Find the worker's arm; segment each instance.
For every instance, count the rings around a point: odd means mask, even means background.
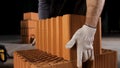
[[[77,30],[70,41],[68,41],[67,45],[66,43],[66,48],[72,48],[76,42],[77,50],[77,66],[78,68],[82,68],[82,62],[86,62],[88,60],[94,60],[94,51],[93,46],[94,36],[96,32],[96,28],[98,21],[99,18],[103,8],[104,4],[104,0],[87,0],[87,7],[86,18],[85,23],[82,27]]]
[[[98,22],[98,18],[99,18],[103,9],[104,4],[105,0],[86,0],[87,4],[87,6],[86,19],[85,24],[90,25],[88,26],[96,27]]]

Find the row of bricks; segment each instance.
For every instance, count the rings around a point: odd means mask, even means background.
[[[30,41],[31,35],[35,35],[35,38],[37,38],[37,48],[42,50],[43,49],[45,51],[44,49],[48,50],[47,51],[47,52],[51,52],[51,53],[55,54],[54,52],[57,52],[53,50],[54,49],[49,48],[49,51],[48,48],[40,48],[40,47],[44,47],[48,45],[49,43],[49,46],[53,44],[53,43],[57,43],[55,44],[54,48],[56,45],[57,44],[59,46],[59,45],[64,47],[64,46],[66,43],[77,29],[81,27],[84,23],[85,19],[85,16],[75,15],[66,15],[53,18],[44,20],[32,20],[32,17],[33,19],[35,15],[38,15],[34,13],[24,13],[24,19],[26,20],[21,21],[21,38],[24,43],[30,43]],[[95,53],[96,54],[101,54],[101,19],[99,19],[99,21],[97,31],[95,37],[94,45]],[[61,52],[58,51],[62,51],[62,47],[59,47],[59,49],[55,49],[57,50],[58,53],[57,53],[58,57],[60,55],[62,55]],[[43,44],[45,43],[46,45]],[[26,19],[27,17],[27,21]],[[42,42],[41,40],[42,38]],[[54,51],[52,52],[50,51]],[[28,17],[29,16],[31,17]],[[52,42],[49,42],[50,41]]]
[[[58,55],[56,56],[62,57],[69,60],[75,60],[76,58],[76,48],[74,47],[75,48],[70,51],[66,50],[65,45],[66,43],[77,29],[81,27],[84,23],[85,18],[84,16],[72,15],[66,15],[62,16],[57,16],[59,17],[43,20],[36,21],[39,23],[35,23],[38,25],[34,26],[35,27],[34,30],[36,30],[36,38],[37,42],[36,48],[38,48],[40,50],[44,51],[53,55]],[[100,46],[101,48],[100,42],[101,38],[100,40],[100,22],[101,24],[100,20],[99,23],[98,28],[99,28],[97,33],[96,36],[98,38],[94,38],[97,39],[97,42],[95,41],[93,41],[97,43],[94,44],[95,51],[96,49],[95,53],[98,54],[100,54],[101,49]],[[23,23],[21,27],[23,30],[26,29],[28,27],[30,28],[27,30],[31,31],[31,32],[32,33],[28,32],[30,34],[35,33],[35,32],[32,32],[32,30],[30,27],[34,27],[31,25],[23,25]],[[27,24],[29,23],[29,22],[33,24],[35,24],[34,22],[30,22],[30,20],[25,20],[27,21],[22,21]],[[26,38],[29,40],[30,37],[29,36],[28,34]],[[22,39],[23,37],[25,41],[25,37],[25,36],[22,35]],[[96,47],[97,44],[97,49]],[[23,33],[25,33],[24,31]]]
[[[52,55],[46,53],[38,50],[36,49],[34,50],[30,50],[18,51],[14,53],[14,68],[77,68],[76,65],[76,61],[68,61],[63,59],[59,57],[56,57]],[[94,60],[95,65],[91,64],[94,66],[90,67],[91,66],[90,64],[92,63],[87,64],[85,63],[83,64],[83,68],[117,68],[117,59],[116,55],[117,57],[117,52],[115,51],[103,49],[102,52],[102,54],[100,55],[95,55],[95,62]]]
[[[68,60],[72,60],[76,59],[76,47],[74,47],[70,50],[65,48],[66,43],[68,42],[76,30],[81,27],[84,23],[85,19],[85,16],[75,15],[66,14],[66,15],[61,16],[53,17],[49,19],[41,20],[40,19],[37,26],[37,30],[36,39],[37,40],[36,47],[37,48],[48,53],[50,53],[54,55],[56,55],[60,57],[62,57]],[[99,18],[99,23],[97,29],[98,27],[95,37],[94,46],[95,54],[101,54],[101,29],[100,31],[101,27],[101,21]]]
[[[62,31],[62,41],[63,41],[61,44],[65,44],[70,38],[73,34],[80,27],[81,27],[82,24],[84,24],[85,17],[84,16],[79,16],[79,15],[65,15],[61,17],[51,18],[52,19],[40,20],[39,23],[37,23],[37,30],[36,33],[37,35],[36,35],[36,39],[37,39],[37,45],[36,46],[39,49],[49,53],[49,52],[52,53],[53,55],[56,55],[57,54],[57,56],[59,56],[59,54],[58,53],[54,53],[52,52],[53,49],[57,50],[56,49],[60,49],[60,48],[57,48],[55,47],[55,48],[52,47],[56,46],[55,44],[54,46],[52,45],[52,46],[50,46],[50,48],[49,47],[50,51],[48,51],[48,48],[47,45],[45,46],[45,45],[43,45],[43,44],[49,44],[49,43],[47,43],[48,41],[50,41],[51,39],[48,40],[46,37],[49,36],[49,34],[52,34],[50,36],[52,35],[52,38],[53,38],[53,36],[57,37],[58,35],[60,35],[59,33],[61,33],[61,31]],[[96,55],[95,55],[95,68],[117,68],[117,65],[116,64],[117,64],[117,60],[116,60],[116,57],[117,55],[116,55],[116,52],[113,52],[108,50],[103,50],[101,49],[101,20],[99,20],[99,24],[98,23],[97,31],[95,36],[95,41],[94,41],[94,49],[95,49],[95,53]],[[64,51],[64,48],[63,48],[63,50],[61,50],[59,52],[61,52],[64,56],[61,56],[66,59],[71,59],[72,58],[72,59],[76,59],[75,55],[76,56],[76,49],[74,48],[66,53],[63,53],[67,51]],[[54,22],[60,22],[58,23],[59,25],[56,25],[56,27],[62,27],[62,30],[61,31],[58,31],[58,35],[56,35],[57,34],[57,31],[56,31],[57,29],[53,29],[54,27],[51,27],[51,25],[53,26],[53,25],[55,25],[55,24],[53,24]],[[53,32],[52,33],[49,33],[49,32],[45,31],[44,30],[48,29],[51,32],[51,31],[56,31],[56,34],[53,33]],[[51,40],[54,41],[54,42],[52,42],[53,43],[56,41],[55,39],[53,40],[53,39]],[[50,26],[48,26],[49,25],[49,23],[51,23],[51,25]],[[40,41],[41,38],[45,40],[42,40]],[[61,45],[62,47],[64,47],[64,45]],[[90,68],[89,65],[87,65],[88,66],[88,68]],[[41,46],[41,43],[42,43],[43,46]],[[71,52],[71,55],[68,52]],[[60,28],[58,28],[58,30],[60,30]],[[48,23],[48,24],[45,24],[45,23]],[[67,36],[67,39],[66,39],[66,36]],[[43,21],[44,23],[42,23]],[[61,23],[60,25],[59,23]],[[47,28],[46,26],[48,26]],[[48,33],[47,35],[46,33]],[[85,65],[85,67],[87,66]],[[49,27],[50,27],[50,30]],[[42,32],[42,33],[39,33]],[[40,42],[43,41],[43,42]],[[101,52],[104,51],[104,52]],[[114,63],[111,63],[114,62]],[[48,22],[50,22],[48,23]],[[52,30],[51,29],[52,28]],[[63,35],[65,35],[63,36]],[[92,66],[90,65],[90,66]],[[32,18],[32,17],[31,17]],[[42,24],[41,23],[42,23]],[[41,24],[41,25],[40,24]],[[42,28],[42,29],[41,29]],[[40,30],[41,30],[41,31]],[[69,34],[68,34],[69,33]],[[40,37],[41,36],[41,37]],[[68,38],[69,37],[69,38]],[[45,39],[46,39],[46,40]],[[59,39],[60,40],[60,39]],[[55,40],[55,41],[54,41]],[[47,42],[46,42],[47,41]],[[51,42],[50,42],[51,43]],[[59,43],[60,44],[60,43]],[[42,49],[41,49],[42,48]],[[56,52],[56,51],[55,51]],[[64,54],[65,54],[65,55]],[[94,67],[93,68],[94,68]]]

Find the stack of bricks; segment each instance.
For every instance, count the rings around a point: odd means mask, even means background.
[[[34,32],[35,32],[36,44],[36,49],[43,51],[38,53],[36,57],[35,55],[33,60],[32,58],[28,59],[30,56],[26,55],[22,55],[22,53],[16,52],[15,53],[15,60],[18,60],[20,62],[15,61],[13,62],[17,64],[14,64],[14,67],[17,68],[19,67],[17,66],[24,66],[24,63],[23,65],[19,64],[23,59],[22,58],[28,62],[31,63],[33,67],[30,68],[45,68],[43,67],[39,67],[39,65],[42,66],[41,63],[39,63],[36,65],[33,64],[43,60],[39,59],[41,56],[39,57],[38,54],[42,55],[40,54],[43,52],[44,52],[48,54],[62,58],[65,60],[67,60],[67,65],[68,63],[70,67],[66,67],[64,64],[66,63],[63,63],[59,66],[63,65],[63,68],[76,68],[76,59],[77,61],[76,54],[76,46],[75,46],[71,49],[70,50],[65,48],[65,45],[70,39],[74,33],[78,28],[82,27],[82,24],[83,26],[85,20],[85,16],[69,14],[66,14],[66,15],[54,17],[46,19],[39,20],[38,19],[36,27],[35,25],[33,26],[37,28],[36,29]],[[97,31],[95,35],[94,44],[93,43],[95,55],[95,60],[93,61],[88,61],[84,63],[83,64],[83,68],[117,68],[117,52],[112,50],[106,49],[102,49],[101,42],[101,19],[100,17],[98,23],[97,27]],[[62,68],[60,67],[52,66],[52,68]],[[32,62],[30,61],[34,61],[34,59],[35,59],[39,61]],[[32,54],[32,51],[31,51],[27,54]],[[51,65],[48,67],[46,68],[51,68]],[[26,51],[20,51],[24,53]],[[30,14],[31,13],[28,13],[28,17]],[[44,65],[48,66],[47,63]],[[21,58],[19,57],[23,57]],[[39,58],[37,58],[38,56]]]
[[[37,23],[39,19],[36,13],[30,12],[26,13],[24,13],[23,18],[23,20],[21,20],[21,26],[20,24],[21,28],[21,43],[31,43],[32,39],[34,39],[36,36],[37,26],[36,28],[37,24]]]

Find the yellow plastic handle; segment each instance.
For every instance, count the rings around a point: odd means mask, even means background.
[[[4,50],[0,50],[0,57],[4,62],[5,59]]]

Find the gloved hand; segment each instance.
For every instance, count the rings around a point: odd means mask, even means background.
[[[94,60],[94,51],[93,46],[94,36],[96,32],[96,28],[93,28],[86,25],[83,25],[82,27],[78,29],[72,37],[73,38],[69,41],[68,42],[66,45],[66,48],[72,48],[76,42],[77,50],[77,66],[78,68],[82,68],[82,62],[86,62],[88,60]]]

